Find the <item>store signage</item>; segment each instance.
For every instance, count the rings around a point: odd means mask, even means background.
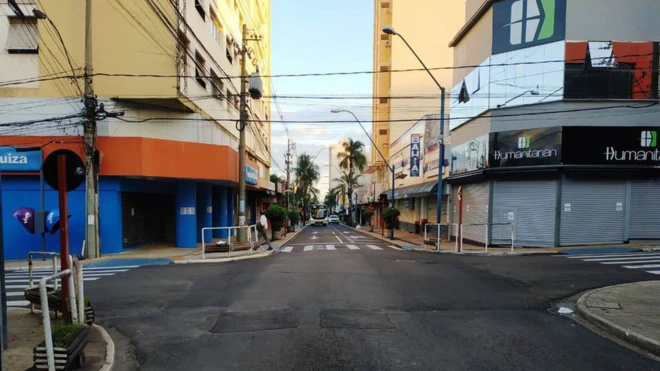
[[[451,151],[452,155],[451,168],[451,174],[459,174],[479,170],[488,167],[488,157],[489,135],[485,134],[468,142],[452,147]]]
[[[555,127],[551,128],[544,128],[494,133],[490,134],[490,146],[489,161],[490,167],[542,166],[545,165],[557,165],[561,163],[561,127]]]
[[[258,185],[258,170],[246,164],[245,168],[245,181],[247,184],[254,185]]]
[[[411,134],[410,165],[410,173],[409,173],[411,177],[419,177],[420,173],[421,144],[421,134]]]
[[[13,147],[0,147],[0,170],[5,171],[21,172],[30,171],[40,171],[42,163],[42,152],[40,149],[34,150],[22,151]]]
[[[627,165],[650,166],[660,166],[660,150],[658,138],[659,127],[563,127],[563,141],[564,145],[563,162],[567,164],[602,165]]]
[[[493,39],[492,48],[493,54],[497,54],[543,44],[564,40],[565,38],[567,0],[505,0],[493,3]]]

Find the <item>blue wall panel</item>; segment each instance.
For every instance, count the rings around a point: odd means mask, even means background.
[[[189,248],[193,248],[197,247],[197,233],[196,229],[197,223],[196,213],[200,211],[196,209],[196,182],[192,181],[182,180],[176,184],[176,206],[175,210],[176,214],[176,247]],[[196,210],[191,214],[183,212],[182,208],[186,208],[190,210]]]

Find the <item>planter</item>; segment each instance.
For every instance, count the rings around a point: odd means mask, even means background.
[[[84,362],[84,358],[82,351],[88,343],[89,332],[89,328],[87,327],[73,339],[72,343],[67,348],[54,347],[55,367],[58,370],[65,370],[78,368],[82,367],[82,363]],[[42,343],[33,349],[34,355],[34,367],[37,369],[48,369],[48,363],[45,343]]]
[[[277,240],[281,239],[281,231],[277,230],[279,231],[273,231],[272,234],[272,240]]]
[[[373,232],[374,227],[372,225],[368,225],[370,226],[367,226],[367,231],[369,232]]]
[[[295,232],[295,225],[292,225],[288,227],[288,232]]]
[[[61,297],[52,293],[55,291],[51,288],[47,288],[49,311],[59,312],[61,308]],[[39,291],[39,287],[38,287],[29,288],[25,290],[24,294],[24,298],[32,304],[41,306],[41,300]]]
[[[386,237],[391,239],[392,238],[394,237],[394,230],[392,229],[387,229],[386,232]]]

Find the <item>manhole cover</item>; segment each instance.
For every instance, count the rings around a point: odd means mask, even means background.
[[[400,263],[415,263],[415,260],[410,260],[396,259],[395,262]]]
[[[586,300],[588,301],[585,301],[586,306],[590,308],[596,308],[615,309],[621,309],[619,303],[611,302],[591,301]]]

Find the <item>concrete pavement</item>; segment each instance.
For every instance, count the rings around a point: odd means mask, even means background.
[[[593,333],[572,321],[547,311],[554,302],[592,288],[650,279],[648,273],[611,266],[545,256],[522,256],[499,260],[486,257],[419,254],[387,248],[387,244],[368,240],[368,236],[342,226],[308,228],[284,247],[295,246],[290,253],[280,253],[266,259],[249,260],[240,264],[151,266],[134,269],[105,280],[90,282],[86,288],[99,309],[97,315],[102,323],[130,338],[141,370],[446,370],[576,369],[585,370],[634,369],[647,370],[660,369],[660,364]],[[370,249],[368,245],[380,246],[380,250]]]
[[[586,319],[596,325],[626,341],[642,348],[660,357],[660,321],[658,317],[660,305],[660,281],[647,281],[611,286],[593,290],[581,296],[577,303],[578,313]]]

